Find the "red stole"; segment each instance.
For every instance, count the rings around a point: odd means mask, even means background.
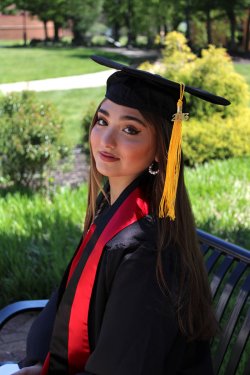
[[[87,234],[73,260],[68,275],[67,284],[58,309],[55,321],[49,353],[43,366],[42,375],[53,373],[66,373],[73,374],[83,371],[87,360],[90,354],[88,331],[88,316],[92,292],[99,262],[105,245],[109,241],[119,232],[148,214],[149,210],[148,203],[142,198],[141,189],[138,187],[133,190],[127,189],[122,194],[122,198],[118,198],[117,206],[109,208],[110,212],[104,223],[91,226]]]

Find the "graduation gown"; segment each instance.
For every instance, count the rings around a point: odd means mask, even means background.
[[[210,352],[209,343],[198,341],[188,342],[179,329],[173,304],[169,296],[163,293],[156,278],[156,225],[153,218],[148,214],[121,230],[105,244],[99,262],[91,297],[88,315],[88,335],[90,352],[83,369],[77,372],[83,375],[150,375],[195,374],[209,375],[213,374]],[[53,295],[48,304],[33,325],[28,336],[27,345],[27,356],[21,363],[21,367],[33,364],[39,361],[43,363],[49,350],[55,334],[55,323],[58,307],[58,301],[62,300],[63,291],[62,285],[60,290]],[[170,290],[174,292],[177,283],[175,270],[179,267],[175,248],[170,246],[163,254],[162,258],[165,277]],[[104,214],[99,216],[95,223],[98,228],[109,209]],[[138,182],[131,185],[125,195],[133,190]],[[68,373],[62,368],[57,373]],[[50,369],[48,374],[56,372]],[[66,273],[68,278],[69,269]]]

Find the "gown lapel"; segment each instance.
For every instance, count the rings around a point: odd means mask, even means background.
[[[63,282],[64,284],[63,291],[57,312],[50,347],[50,352],[47,357],[44,365],[42,375],[53,372],[74,374],[83,371],[86,362],[90,354],[88,331],[88,317],[90,302],[99,263],[105,245],[119,232],[148,214],[149,210],[148,202],[144,198],[141,188],[138,186],[140,179],[137,179],[125,189],[115,203],[96,219],[90,228],[74,256]]]

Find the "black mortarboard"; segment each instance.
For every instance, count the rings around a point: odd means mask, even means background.
[[[107,79],[107,86],[106,97],[115,103],[145,111],[156,113],[171,120],[173,114],[176,112],[176,104],[180,95],[180,84],[176,82],[168,80],[158,75],[124,65],[100,56],[92,56],[92,59],[99,64],[118,70]],[[199,98],[212,103],[225,106],[231,103],[226,99],[203,90],[189,86],[185,86],[185,91]]]
[[[108,78],[105,97],[116,103],[121,105],[138,109],[138,110],[150,112],[160,115],[170,121],[172,119],[174,123],[168,152],[167,159],[166,177],[160,205],[159,216],[164,217],[169,216],[173,221],[175,218],[175,201],[178,182],[180,164],[181,146],[181,126],[182,120],[187,114],[182,114],[182,109],[184,98],[184,91],[201,99],[219,105],[228,105],[231,103],[226,99],[203,90],[165,79],[159,75],[154,74],[121,64],[100,56],[91,56],[96,63],[118,70]]]

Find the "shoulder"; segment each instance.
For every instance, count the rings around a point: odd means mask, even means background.
[[[105,248],[108,253],[112,253],[117,250],[123,251],[122,250],[130,252],[131,249],[132,251],[139,246],[141,247],[144,244],[150,243],[151,247],[156,247],[156,241],[157,233],[156,224],[154,220],[151,215],[146,215],[146,216],[125,228],[116,235],[106,244]]]
[[[157,262],[159,261],[159,256],[157,236],[157,224],[153,217],[148,215],[138,221],[128,226],[111,239],[105,246],[104,251],[106,278],[109,286],[112,284],[114,278],[117,273],[125,272],[131,277],[133,273],[139,277],[139,275],[144,278],[146,274],[155,280],[157,284],[156,275]],[[176,273],[178,266],[178,252],[175,246],[168,246],[160,255],[164,275],[171,285],[171,284],[175,283]]]

